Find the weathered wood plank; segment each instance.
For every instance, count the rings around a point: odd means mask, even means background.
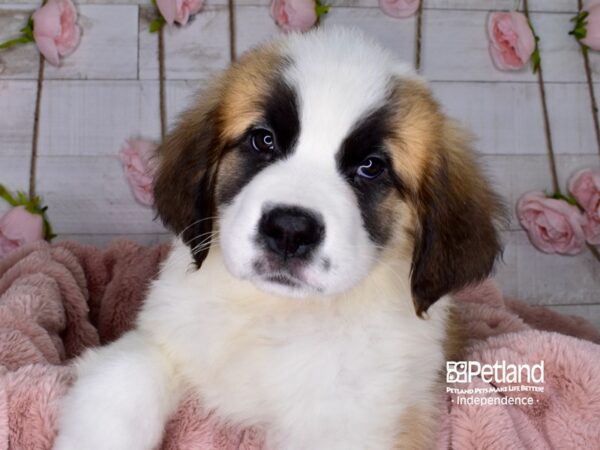
[[[55,80],[45,82],[41,106],[40,136],[38,154],[43,155],[61,156],[90,155],[111,155],[116,154],[125,140],[132,137],[141,136],[151,139],[158,139],[160,135],[160,127],[158,103],[158,89],[156,85],[137,81],[63,81]]]
[[[236,33],[236,49],[238,56],[262,42],[264,42],[280,33],[279,29],[271,17],[268,8],[261,6],[241,6],[236,3],[235,11]],[[253,24],[248,27],[247,24]]]
[[[38,158],[38,172],[37,189],[44,197],[45,204],[49,206],[48,214],[57,234],[146,234],[165,233],[164,229],[158,221],[154,221],[154,214],[151,208],[140,205],[136,202],[124,176],[120,161],[116,156],[42,156]]]
[[[0,184],[5,185],[10,191],[21,191],[28,192],[29,184],[30,159],[29,155],[12,156],[0,155]],[[10,205],[0,198],[0,215],[7,211],[10,207]]]
[[[505,264],[498,264],[497,279],[504,293],[511,296],[526,300],[533,304],[555,305],[572,304],[598,304],[600,300],[600,265],[587,250],[582,254],[573,256],[550,255],[538,251],[532,246],[524,232],[520,231],[504,232],[504,237],[506,244],[503,260]]]
[[[586,82],[583,59],[580,52],[580,47],[576,40],[567,33],[573,28],[573,24],[570,20],[574,14],[557,14],[533,13],[530,17],[537,34],[541,38],[539,43],[544,77],[546,82]]]
[[[400,20],[386,16],[383,12],[376,8],[362,9],[358,8],[338,7],[332,9],[324,20],[324,26],[339,25],[351,26],[359,28],[369,35],[375,38],[386,47],[391,50],[401,59],[410,64],[414,64],[415,44],[416,32],[415,34],[416,21],[415,17],[408,18]]]
[[[26,45],[21,45],[8,49],[0,50],[0,79],[37,79],[39,62],[37,49],[34,44],[28,44]],[[0,43],[19,36],[20,29],[26,25],[28,17],[37,6],[34,4],[16,4],[14,2],[6,4],[0,5]]]
[[[35,99],[37,86],[36,82],[24,80],[10,81],[0,80],[0,108],[3,112],[0,115],[0,155],[5,156],[29,155],[31,151],[33,128]]]
[[[536,79],[529,68],[514,72],[501,72],[495,68],[489,55],[486,29],[487,11],[454,11],[426,10],[423,15],[423,38],[422,71],[425,77],[431,80],[494,81],[511,81],[532,82]]]
[[[62,234],[58,236],[54,242],[59,242],[69,240],[75,241],[83,244],[97,246],[95,247],[105,248],[114,241],[123,239],[130,240],[139,244],[147,246],[152,246],[160,243],[167,242],[173,238],[172,234],[163,233],[137,234],[132,233],[124,235],[114,234]]]
[[[323,18],[322,26],[342,25],[353,26],[361,29],[378,40],[385,46],[391,49],[402,59],[412,64],[414,60],[415,40],[415,17],[402,20],[394,19],[385,15],[377,8],[336,7],[331,9],[329,14]],[[277,35],[281,32],[271,17],[268,9],[263,6],[236,6],[236,47],[239,54]],[[245,25],[252,22],[251,28]]]
[[[546,147],[540,94],[538,85],[533,83],[509,83],[431,82],[432,89],[448,113],[465,124],[478,137],[478,147],[483,154],[546,154]],[[546,83],[546,97],[548,106],[555,154],[598,154],[587,84]]]
[[[480,160],[490,178],[495,189],[503,198],[508,209],[508,229],[515,230],[520,229],[515,210],[518,199],[526,192],[536,190],[552,193],[552,183],[547,155],[483,155]],[[561,191],[565,192],[568,179],[578,169],[598,165],[598,157],[594,155],[557,155],[556,162]]]
[[[204,8],[186,27],[166,27],[164,33],[165,55],[165,79],[198,79],[205,80],[218,71],[226,67],[230,62],[229,27],[229,13],[226,6],[213,6]],[[139,75],[140,79],[158,79],[158,42],[157,35],[148,31],[149,24],[153,16],[151,8],[143,8],[140,18],[140,31],[139,38],[140,60]]]
[[[83,30],[80,44],[73,54],[63,60],[59,69],[48,64],[45,65],[45,78],[50,79],[56,78],[73,79],[137,79],[137,38],[138,26],[137,13],[138,7],[134,5],[78,5],[79,23]],[[38,53],[35,44],[31,43],[7,50],[0,51],[0,78],[11,79],[38,79]],[[3,41],[18,34],[18,29],[25,25],[28,15],[39,5],[32,4],[28,5],[8,5],[0,7],[0,39]]]
[[[449,115],[461,121],[477,138],[477,147],[483,154],[545,154],[546,150],[541,103],[538,86],[531,83],[479,83],[457,82],[431,82],[431,88]]]
[[[484,1],[468,0],[424,0],[424,9],[461,10],[478,10],[482,11],[499,10],[511,10],[515,8],[516,4],[515,0],[488,0]],[[535,12],[541,11],[548,12],[572,12],[576,11],[577,0],[530,0],[529,5],[530,11]],[[347,7],[378,8],[377,0],[329,0],[325,2],[333,7]],[[269,6],[272,0],[236,0],[236,4],[240,6]],[[226,0],[215,0],[211,4],[226,4]],[[107,0],[84,0],[87,1],[109,1]],[[140,0],[129,0],[132,1],[142,1]],[[129,1],[127,0],[117,0],[120,1]]]
[[[113,155],[119,150],[126,139],[140,137],[158,141],[160,137],[160,124],[158,91],[158,81],[146,80],[142,81],[46,81],[41,110],[39,154],[55,156],[98,155]],[[166,108],[169,127],[173,126],[179,114],[195,101],[197,91],[202,87],[203,83],[197,80],[169,80],[166,84]],[[23,148],[30,148],[31,125],[18,128],[24,130]],[[10,135],[2,134],[3,124],[0,119],[0,141]],[[10,126],[12,122],[7,122],[6,129]]]
[[[510,81],[535,82],[537,78],[532,72],[530,66],[516,72],[505,72],[495,69],[489,55],[486,33],[487,11],[456,11],[426,10],[424,14],[423,45],[423,72],[426,77],[433,80],[494,81]],[[548,82],[585,82],[583,63],[578,44],[568,33],[572,27],[570,20],[573,14],[566,13],[540,13],[531,13],[531,20],[540,38],[540,49],[545,79]]]
[[[82,28],[82,36],[79,47],[68,57],[62,60],[60,68],[46,64],[45,78],[50,79],[137,79],[138,56],[137,47],[138,23],[138,7],[134,5],[79,5],[79,23]]]
[[[598,156],[598,147],[595,134],[589,93],[587,84],[546,83],[545,87],[553,140],[554,151],[558,154],[590,154]],[[596,90],[600,91],[600,85],[596,85]]]

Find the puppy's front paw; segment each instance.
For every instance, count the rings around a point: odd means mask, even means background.
[[[77,364],[78,379],[62,401],[57,434],[54,450],[152,450],[160,443],[165,422],[178,401],[178,390],[172,388],[170,366],[159,351],[134,332],[130,333],[103,349],[87,352]]]
[[[116,410],[108,411],[94,411],[88,410],[79,410],[63,411],[57,436],[53,448],[55,450],[149,450],[153,447],[148,444],[147,436],[141,436],[140,431]]]

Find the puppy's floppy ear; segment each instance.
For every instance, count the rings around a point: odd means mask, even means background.
[[[177,126],[166,138],[158,150],[159,168],[154,190],[155,206],[157,212],[166,226],[182,238],[185,243],[193,250],[193,255],[198,268],[208,253],[209,245],[203,245],[210,241],[215,211],[214,190],[216,167],[220,150],[215,124],[217,104],[215,97],[211,96],[196,107],[189,110],[182,115]]]
[[[503,215],[503,206],[482,175],[470,150],[469,139],[464,131],[449,121],[445,121],[437,151],[432,162],[428,167],[419,189],[417,204],[418,225],[412,263],[411,285],[417,313],[420,317],[433,303],[443,296],[487,277],[493,269],[494,262],[501,252],[501,245],[495,224]]]

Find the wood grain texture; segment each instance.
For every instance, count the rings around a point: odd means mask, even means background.
[[[543,128],[543,121],[540,96],[537,84],[527,83],[502,83],[432,82],[431,86],[434,93],[448,114],[462,122],[477,138],[477,149],[484,154],[526,154],[539,155],[547,153]]]
[[[537,34],[540,38],[539,45],[545,82],[585,82],[586,78],[584,70],[583,60],[578,42],[567,33],[573,28],[573,24],[570,20],[574,14],[556,14],[532,13],[530,17]]]
[[[587,250],[580,255],[570,256],[549,255],[538,251],[531,245],[524,231],[511,231],[504,233],[505,248],[503,264],[499,264],[497,270],[497,279],[505,294],[525,300],[533,304],[557,305],[570,304],[598,304],[600,300],[600,265]]]
[[[98,233],[94,234],[62,234],[56,238],[54,242],[69,241],[73,241],[87,245],[91,245],[102,248],[106,248],[107,247],[116,240],[121,240],[123,239],[135,242],[141,245],[150,246],[169,241],[173,238],[173,235],[166,233],[150,233],[146,234],[140,233],[114,234],[103,234]]]
[[[136,202],[124,176],[122,166],[115,154],[114,156],[91,156],[87,157],[75,156],[41,156],[38,160],[38,173],[42,174],[37,181],[38,191],[43,194],[45,204],[49,206],[48,214],[57,234],[146,234],[165,233],[164,229],[158,221],[154,221],[154,213],[151,208],[141,205]]]
[[[78,5],[79,18],[78,22],[82,29],[82,38],[79,46],[73,54],[63,59],[59,68],[46,64],[45,77],[49,79],[130,79],[137,78],[137,45],[138,25],[137,15],[138,7],[134,5]],[[31,43],[5,51],[0,49],[0,64],[3,69],[0,74],[0,78],[11,79],[37,79],[38,68],[37,47]],[[0,7],[0,37],[2,41],[18,35],[18,29],[24,26],[30,13],[37,8],[36,3],[27,5],[8,5]]]
[[[125,140],[134,137],[143,137],[151,139],[158,139],[160,134],[157,86],[139,81],[55,81],[45,81],[41,107],[40,135],[38,154],[45,156],[74,156],[78,155],[91,156],[116,154]]]
[[[0,50],[0,79],[37,79],[39,59],[37,49],[33,44],[14,46],[10,49]],[[15,2],[0,5],[0,43],[19,36],[19,30],[26,25],[29,16],[36,8],[36,4],[16,4]]]
[[[528,67],[519,71],[509,72],[498,71],[493,65],[488,50],[488,42],[486,36],[486,22],[488,13],[484,11],[426,10],[423,14],[423,40],[422,73],[428,80],[455,81],[508,81],[535,82],[536,78]]]
[[[29,156],[8,156],[0,154],[0,184],[4,185],[10,190],[14,192],[19,191],[27,192],[29,185],[29,176],[30,160]],[[0,216],[6,212],[9,208],[9,205],[4,200],[0,200]]]
[[[552,185],[548,160],[545,155],[485,155],[480,158],[483,166],[496,191],[501,195],[507,207],[509,223],[507,228],[511,230],[517,230],[521,228],[516,217],[516,206],[518,199],[527,191],[542,191],[552,195]],[[579,169],[598,165],[598,158],[594,155],[557,155],[557,161],[558,173],[561,190],[566,193],[567,182],[572,173]]]
[[[515,8],[516,0],[424,0],[424,9],[459,10],[477,10],[486,12],[492,10],[511,10]],[[567,12],[576,11],[577,0],[529,0],[529,7],[532,12]],[[333,7],[347,7],[378,8],[378,2],[375,0],[329,0],[325,2]],[[242,6],[269,6],[272,0],[236,0],[236,4]],[[227,4],[226,0],[214,0],[211,4]],[[87,1],[110,1],[108,0],[84,0]],[[132,1],[142,1],[140,0],[129,0]],[[129,1],[127,0],[117,0],[120,1]]]
[[[165,76],[167,80],[194,79],[205,80],[218,71],[228,66],[230,60],[229,55],[228,8],[224,6],[213,6],[204,8],[201,14],[196,15],[190,23],[184,27],[166,27],[164,32],[165,42]],[[157,35],[148,31],[149,24],[153,17],[153,8],[143,8],[140,17],[140,25],[139,44],[140,56],[139,79],[158,79]]]
[[[60,68],[46,64],[45,79],[137,79],[138,54],[137,49],[138,23],[138,7],[134,5],[79,5],[79,23],[82,29],[82,36],[79,47],[73,54],[62,60]]]
[[[324,26],[339,25],[353,26],[361,29],[367,34],[372,36],[385,46],[394,52],[402,60],[412,65],[414,63],[415,41],[416,35],[415,31],[416,21],[415,17],[399,20],[387,16],[380,10],[376,8],[365,9],[344,7],[332,8],[324,20]]]
[[[0,80],[0,110],[3,111],[0,115],[0,156],[22,156],[29,155],[31,151],[31,144],[33,128],[34,111],[36,90],[36,81],[17,80],[9,81]],[[4,174],[4,169],[0,173]]]
[[[323,19],[323,26],[343,25],[356,27],[371,35],[382,44],[392,50],[403,60],[412,64],[414,60],[415,40],[415,17],[401,20],[390,18],[376,8],[334,7]],[[236,6],[236,23],[241,24],[252,23],[252,26],[238,26],[236,30],[236,46],[239,55],[251,48],[276,36],[281,32],[269,14],[268,10],[263,6]]]

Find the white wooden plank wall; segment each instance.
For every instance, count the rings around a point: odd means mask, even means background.
[[[115,154],[127,138],[139,136],[158,140],[160,127],[158,92],[157,36],[147,31],[151,15],[150,0],[78,0],[78,7],[84,34],[80,47],[58,70],[46,64],[41,102],[36,187],[50,208],[50,217],[60,237],[102,245],[121,235],[149,244],[168,237],[161,225],[153,221],[152,211],[137,204],[130,192]],[[528,70],[510,74],[494,70],[488,54],[484,28],[489,9],[513,9],[515,0],[423,0],[421,70],[446,110],[473,130],[487,170],[510,207],[511,217],[504,234],[507,248],[497,274],[504,292],[536,303],[552,305],[556,310],[584,315],[600,326],[600,266],[588,253],[571,258],[541,254],[532,247],[514,216],[514,205],[520,194],[530,189],[551,189],[540,93],[537,78]],[[570,19],[577,9],[577,0],[529,0],[531,19],[541,40],[541,51],[552,134],[562,188],[575,168],[600,164],[583,61],[577,45],[569,35]],[[165,32],[167,113],[170,124],[211,75],[229,64],[230,58],[229,8],[227,0],[208,0],[205,10],[187,27]],[[25,191],[29,186],[32,133],[38,71],[38,56],[32,45],[0,53],[0,182]],[[346,24],[363,28],[409,62],[415,61],[416,17],[398,21],[382,14],[375,0],[334,0],[325,24]],[[235,45],[238,54],[279,32],[269,15],[269,0],[235,0]],[[0,41],[12,36],[37,4],[0,0]],[[590,54],[595,89],[600,93],[600,54]]]

